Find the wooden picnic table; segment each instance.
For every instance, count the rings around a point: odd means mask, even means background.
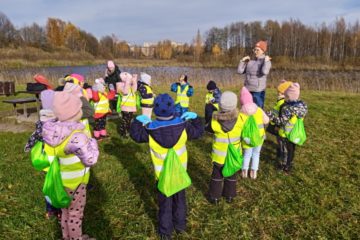
[[[15,93],[22,93],[31,94],[35,95],[36,101],[37,114],[38,112],[39,114],[40,108],[40,93],[43,91],[28,91],[24,90],[26,91],[18,91]]]

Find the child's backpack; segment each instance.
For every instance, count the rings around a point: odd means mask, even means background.
[[[297,145],[303,145],[306,140],[307,136],[306,138],[305,126],[304,128],[303,118],[297,118],[296,122],[292,130],[288,133],[286,133],[286,137],[290,140],[289,141]]]
[[[48,156],[44,150],[44,143],[41,141],[37,141],[33,147],[32,148],[30,153],[30,157],[32,164],[32,165],[36,170],[40,171],[50,166],[50,163],[48,159]]]
[[[232,143],[229,142],[225,159],[224,166],[222,170],[222,173],[224,177],[229,177],[233,175],[242,168],[243,158],[243,154],[242,156],[240,146],[237,150],[235,147]]]
[[[167,198],[178,192],[190,186],[191,184],[191,180],[186,170],[181,163],[179,158],[174,149],[170,148],[164,160],[163,168],[160,174],[158,184],[157,186],[160,192],[163,193]]]
[[[49,203],[56,208],[67,208],[70,204],[72,200],[72,196],[71,198],[64,189],[61,177],[59,161],[58,157],[55,156],[46,175],[44,185],[42,190],[48,203]]]
[[[263,141],[263,137],[260,135],[260,131],[255,119],[254,115],[252,115],[248,117],[244,125],[242,133],[242,138],[246,144],[250,146],[251,147],[256,147],[262,145]]]
[[[136,106],[137,110],[141,110],[141,99],[142,99],[141,95],[137,90],[135,95],[136,97]]]

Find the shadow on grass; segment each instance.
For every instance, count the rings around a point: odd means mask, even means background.
[[[205,198],[208,192],[209,184],[211,176],[211,171],[207,170],[205,166],[209,163],[211,166],[211,160],[210,156],[203,159],[197,159],[193,158],[191,152],[188,155],[188,171],[191,178],[192,182],[196,189],[202,193]],[[212,145],[205,143],[205,139],[206,135],[204,134],[200,139],[187,142],[192,145],[192,150],[193,152],[195,147],[195,152],[200,152],[211,153],[212,149]],[[208,154],[205,155],[208,156]]]
[[[85,209],[84,222],[84,226],[83,232],[89,234],[90,237],[95,237],[98,239],[112,239],[113,235],[112,229],[110,226],[110,221],[105,216],[103,208],[104,204],[107,200],[107,195],[100,181],[99,182],[94,173],[92,171],[90,179],[90,182],[88,186],[87,197],[87,205]]]
[[[157,204],[155,188],[156,187],[155,183],[154,176],[148,168],[136,157],[136,153],[142,152],[140,146],[129,138],[120,140],[119,138],[112,138],[110,143],[104,145],[104,149],[106,153],[117,157],[117,158],[121,163],[124,168],[128,173],[130,181],[134,186],[139,195],[141,200],[144,204],[145,211],[149,218],[152,219],[154,226],[157,226]]]
[[[272,136],[271,138],[269,137],[265,140],[261,150],[261,159],[263,159],[264,163],[268,164],[273,165],[274,168],[278,168],[279,164],[279,161],[277,157],[277,151],[278,145],[276,141],[276,137]],[[270,135],[268,132],[267,135]]]

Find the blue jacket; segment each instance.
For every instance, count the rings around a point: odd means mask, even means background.
[[[187,96],[189,97],[193,96],[194,92],[193,87],[187,83],[182,85],[180,83],[176,82],[177,83],[173,83],[171,86],[171,91],[176,93],[177,91],[177,89],[180,84],[182,92],[186,86],[189,85],[189,88],[187,92]]]
[[[160,145],[165,148],[170,148],[174,146],[178,141],[184,129],[186,130],[188,136],[188,140],[200,138],[204,132],[204,128],[200,118],[192,119],[194,120],[185,121],[178,117],[174,117],[173,119],[167,120],[159,120],[157,119],[150,123],[144,126],[140,121],[134,119],[130,127],[130,135],[133,140],[138,143],[144,143],[149,142],[149,135]]]

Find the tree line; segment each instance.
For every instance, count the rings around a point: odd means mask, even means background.
[[[255,42],[265,39],[268,43],[268,54],[279,62],[290,62],[295,61],[309,63],[315,62],[360,65],[360,26],[359,21],[352,23],[346,23],[344,19],[340,18],[329,24],[323,23],[316,26],[308,26],[297,20],[290,19],[281,23],[269,19],[265,23],[258,21],[232,23],[224,27],[213,27],[201,35],[199,29],[190,44],[175,44],[169,40],[160,41],[156,44],[145,46],[131,45],[124,39],[120,39],[114,34],[104,36],[99,40],[93,35],[68,22],[55,18],[48,18],[46,26],[41,26],[36,23],[16,29],[6,15],[0,12],[0,48],[13,48],[30,47],[40,49],[47,52],[60,51],[64,49],[73,51],[86,52],[96,57],[115,58],[136,58],[177,59],[181,61],[188,61],[205,62],[216,61],[228,64],[237,63],[240,57],[250,54]]]

